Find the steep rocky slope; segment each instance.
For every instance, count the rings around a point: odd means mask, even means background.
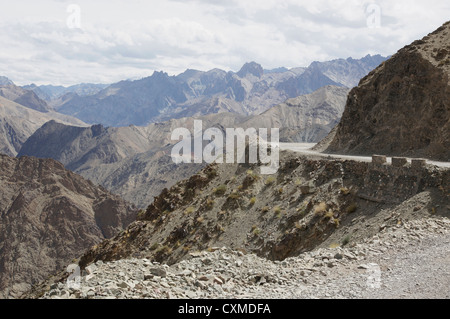
[[[81,289],[70,288],[63,282],[43,285],[39,294],[30,294],[35,298],[41,296],[45,299],[102,299],[106,298],[129,299],[201,299],[246,298],[267,300],[274,299],[444,299],[450,298],[449,286],[450,258],[450,220],[443,218],[420,219],[386,227],[373,237],[342,247],[332,247],[320,248],[283,261],[272,261],[239,251],[234,251],[226,247],[216,247],[207,251],[190,253],[187,259],[171,266],[154,262],[149,259],[130,258],[106,263],[99,261],[89,266],[87,270],[80,278]],[[271,307],[271,313],[279,312]]]
[[[51,274],[62,269],[85,250],[107,238],[112,237],[132,222],[136,216],[136,209],[118,197],[111,194],[104,189],[95,186],[90,182],[64,168],[58,161],[24,157],[17,159],[0,154],[0,298],[16,297]]]
[[[344,245],[354,240],[361,240],[378,233],[381,228],[408,220],[434,215],[450,216],[449,197],[450,185],[449,170],[432,167],[401,167],[349,161],[318,160],[302,157],[290,152],[282,152],[280,168],[277,174],[270,176],[259,175],[259,165],[211,165],[187,180],[178,183],[170,189],[165,189],[126,231],[88,251],[80,260],[80,265],[85,266],[98,260],[109,261],[130,257],[145,258],[170,264],[177,262],[186,257],[189,252],[222,246],[253,253],[272,260],[282,260],[319,247],[327,247],[333,244]]]
[[[252,115],[259,114],[291,98],[311,93],[326,85],[347,86],[351,87],[357,84],[360,79],[386,59],[378,55],[368,56],[359,60],[349,59],[345,60],[341,59],[322,63],[316,62],[307,68],[295,68],[290,70],[280,69],[278,71],[265,73],[261,65],[254,62],[247,63],[237,72],[228,72],[218,69],[207,71],[188,70],[178,76],[171,76],[163,72],[155,72],[152,76],[136,81],[124,81],[116,83],[93,95],[82,97],[75,95],[66,96],[57,103],[52,103],[60,112],[77,117],[88,123],[112,126],[140,125],[177,118],[227,112],[231,112],[243,115]]]
[[[42,113],[16,103],[0,96],[0,153],[12,156],[16,155],[26,140],[40,127],[45,123],[51,120],[53,120],[70,125],[82,126],[86,126],[86,124],[75,118],[52,111]]]
[[[327,152],[337,153],[370,155],[372,154],[401,155],[413,157],[426,157],[432,159],[450,162],[450,21],[421,40],[416,41],[405,47],[362,80],[359,85],[350,92],[345,111],[341,121],[329,146],[325,148]]]

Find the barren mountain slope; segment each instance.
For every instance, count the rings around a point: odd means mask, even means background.
[[[286,102],[274,107],[260,115],[252,117],[248,120],[241,124],[245,128],[249,127],[262,128],[280,128],[280,142],[316,143],[323,139],[336,125],[340,119],[343,113],[349,89],[341,87],[331,86],[326,86],[310,94],[287,100]]]
[[[436,214],[449,217],[449,170],[432,167],[415,168],[410,166],[401,167],[349,161],[318,160],[302,157],[290,152],[282,152],[280,169],[277,174],[270,176],[259,175],[259,165],[210,165],[199,173],[169,189],[165,189],[125,232],[87,252],[80,260],[82,267],[96,260],[110,261],[131,257],[143,257],[170,264],[185,258],[189,252],[224,246],[253,253],[272,260],[283,260],[322,245],[326,247],[335,243],[344,245],[351,239],[362,239],[377,233],[384,224],[394,225],[399,222]]]
[[[111,194],[104,189],[95,186],[90,182],[64,168],[60,163],[53,160],[24,157],[17,159],[0,154],[0,298],[16,297],[54,272],[62,270],[76,257],[87,249],[105,239],[113,236],[133,221],[136,216],[136,209],[118,197]]]
[[[416,41],[405,47],[362,80],[359,85],[350,92],[345,111],[334,138],[326,150],[327,152],[357,155],[369,155],[373,154],[400,155],[415,157],[426,157],[432,159],[450,162],[450,21],[437,30],[420,40]]]

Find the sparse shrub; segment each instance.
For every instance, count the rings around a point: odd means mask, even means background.
[[[218,196],[222,196],[226,193],[227,189],[227,186],[225,185],[221,185],[219,186],[213,190],[213,193]]]
[[[212,179],[218,175],[216,170],[215,169],[211,169],[206,172],[206,173],[209,179]]]
[[[235,191],[231,193],[228,197],[229,198],[235,200],[236,200],[240,199],[242,195],[238,192]]]
[[[316,215],[320,215],[326,212],[327,208],[327,204],[325,202],[321,202],[321,203],[316,206],[315,205],[314,212]]]
[[[347,207],[346,211],[350,214],[356,212],[356,211],[358,208],[357,204],[356,203],[352,203],[351,205]]]
[[[214,207],[215,201],[212,199],[207,199],[206,204],[206,208],[208,209],[212,209]]]
[[[331,222],[337,227],[335,228],[339,228],[340,226],[340,219],[336,218],[335,220],[335,218],[331,218]]]
[[[217,231],[222,232],[222,233],[226,231],[225,230],[223,226],[219,224],[218,223],[215,227]]]
[[[254,236],[259,236],[261,232],[261,228],[260,230],[257,226],[253,226],[252,228],[252,232]]]
[[[259,179],[259,175],[255,173],[254,172],[253,170],[249,170],[247,171],[247,175],[249,178],[250,176],[252,180],[253,178],[253,181],[255,181]]]
[[[340,187],[340,192],[341,194],[346,196],[347,195],[351,192],[350,191],[347,187],[342,187],[341,189]]]
[[[265,184],[269,186],[270,185],[274,184],[276,180],[277,179],[273,176],[270,176],[266,179]]]
[[[261,211],[263,212],[261,213],[266,213],[270,211],[270,207],[266,206],[264,207],[263,207]]]
[[[332,243],[330,246],[331,249],[335,249],[340,247],[341,246],[337,243]]]
[[[141,209],[141,211],[140,209],[137,215],[137,220],[142,220],[145,216],[145,211]]]
[[[301,186],[303,183],[301,179],[296,179],[295,182],[296,187],[297,186]]]
[[[344,237],[342,241],[342,246],[345,246],[349,244],[351,240],[351,237],[352,236],[348,235]]]
[[[306,225],[299,222],[295,222],[295,228],[299,230],[304,230],[306,226]]]
[[[334,217],[334,214],[332,210],[329,210],[325,215],[326,218],[331,219]]]
[[[252,197],[250,200],[250,205],[253,205],[251,206],[255,205],[255,204],[257,200],[257,198],[256,197]]]
[[[184,215],[189,215],[195,212],[195,208],[193,207],[189,207],[184,211]]]
[[[155,252],[157,253],[161,253],[169,255],[171,254],[173,250],[169,246],[165,245],[161,247]]]
[[[199,223],[203,223],[205,219],[203,218],[205,217],[201,216],[199,217],[195,220]]]
[[[274,212],[277,218],[281,218],[283,211],[281,207],[277,206],[275,207],[274,208]]]
[[[278,193],[279,195],[283,194],[284,190],[284,188],[282,187],[278,189]]]
[[[299,212],[302,217],[306,216],[306,206],[303,204],[295,210],[298,212]]]

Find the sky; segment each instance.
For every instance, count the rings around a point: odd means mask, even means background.
[[[19,85],[32,84],[71,85],[81,83],[112,83],[127,79],[137,79],[152,75],[154,71],[164,71],[174,76],[188,69],[207,70],[218,68],[230,71],[238,71],[244,63],[254,61],[269,69],[280,67],[304,67],[315,61],[325,61],[340,58],[360,58],[369,54],[392,55],[404,46],[428,34],[450,19],[450,0],[346,0],[208,0],[38,0],[0,0],[0,75],[6,76]]]

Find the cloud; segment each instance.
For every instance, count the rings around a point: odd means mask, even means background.
[[[227,70],[238,70],[245,62],[256,61],[262,64],[265,68],[307,66],[313,61],[352,57],[359,58],[369,53],[392,54],[405,45],[431,32],[447,20],[450,12],[450,3],[446,0],[413,1],[409,0],[388,1],[330,0],[303,1],[299,0],[223,1],[196,0],[178,1],[101,0],[97,1],[77,0],[70,1],[56,0],[44,0],[40,1],[22,0],[19,5],[13,2],[0,12],[0,21],[2,49],[0,53],[0,74],[7,76],[17,83],[58,84],[68,85],[83,82],[95,82],[110,83],[127,78],[137,78],[151,75],[154,70],[163,70],[171,74],[178,74],[189,68],[205,70],[217,67]],[[367,6],[374,3],[379,10],[379,28],[369,28]],[[76,4],[80,10],[80,28],[69,28],[68,20],[75,11],[67,11],[69,4]]]

